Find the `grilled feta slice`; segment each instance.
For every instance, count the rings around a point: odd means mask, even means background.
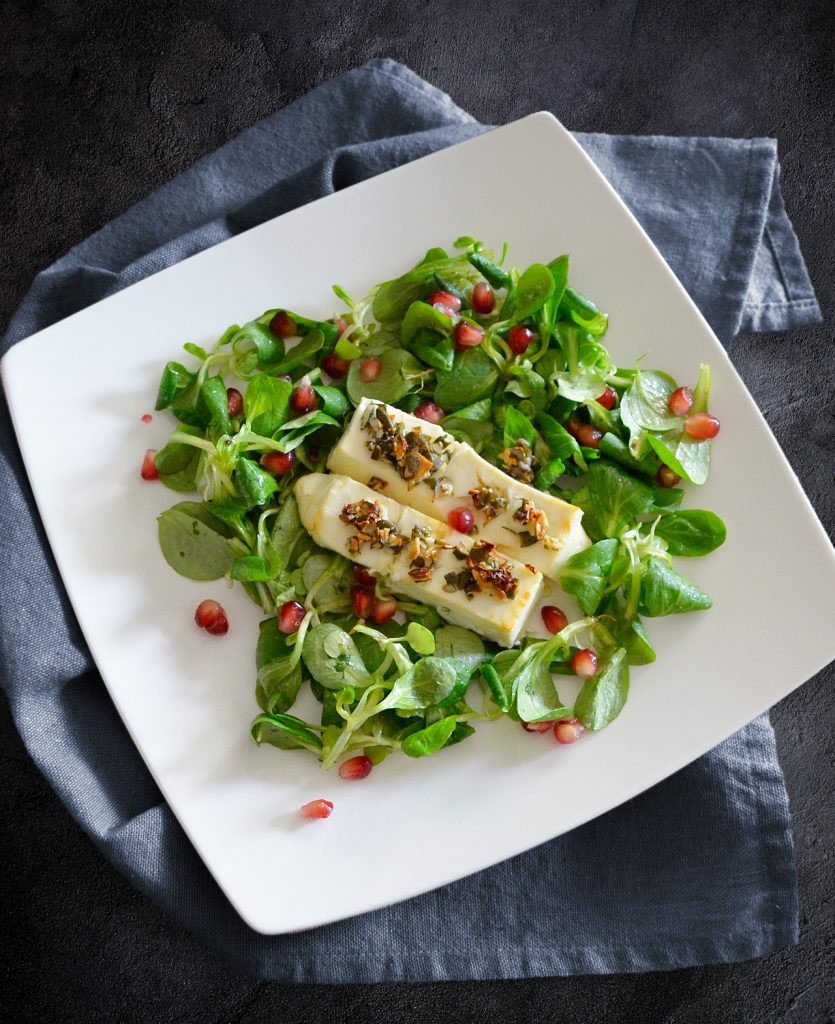
[[[482,636],[508,647],[516,643],[540,594],[544,578],[538,571],[492,550],[492,546],[458,534],[448,526],[376,492],[353,479],[339,474],[306,474],[294,484],[302,522],[318,544],[335,551],[383,576],[393,591],[435,607],[447,621],[470,628]]]
[[[582,511],[575,506],[515,479],[482,458],[470,445],[455,440],[440,427],[379,402],[362,399],[345,433],[331,454],[327,468],[373,486],[377,491],[446,524],[450,512],[463,506],[473,511],[479,538],[492,542],[503,554],[533,566],[548,577],[557,579],[563,562],[591,543],[582,527]]]

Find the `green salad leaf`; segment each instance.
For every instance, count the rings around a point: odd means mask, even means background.
[[[605,343],[609,316],[574,286],[568,254],[518,267],[466,234],[447,247],[433,246],[413,265],[356,298],[333,286],[344,309],[332,319],[316,320],[277,306],[242,324],[230,325],[215,343],[186,340],[179,360],[164,364],[155,408],[169,411],[177,429],[153,460],[162,485],[192,497],[160,514],[157,526],[162,557],[183,577],[239,584],[262,612],[255,661],[253,740],[258,744],[313,754],[326,770],[361,754],[373,768],[397,751],[415,760],[437,753],[472,736],[478,723],[506,716],[529,724],[576,718],[589,730],[601,730],[618,718],[629,694],[629,667],[649,664],[658,658],[645,624],[655,617],[711,608],[711,597],[677,571],[674,559],[706,556],[724,544],[727,527],[709,510],[685,508],[688,488],[709,478],[712,442],[690,436],[686,418],[672,414],[669,400],[680,384],[661,369],[619,368]],[[591,545],[560,559],[543,601],[560,602],[556,585],[584,614],[547,639],[535,639],[536,610],[517,648],[503,649],[469,629],[447,623],[454,599],[426,600],[415,572],[407,587],[404,573],[434,566],[432,553],[406,567],[421,539],[408,516],[372,535],[358,530],[359,551],[347,548],[344,509],[326,508],[337,529],[307,533],[294,493],[295,481],[308,472],[326,472],[331,451],[363,397],[434,422],[495,466],[519,477],[495,498],[539,501],[532,487],[578,506]],[[374,479],[373,462],[407,452],[434,491],[433,517],[443,521],[459,504],[478,513],[470,540],[485,539],[518,557],[510,535],[495,539],[485,509],[474,507],[474,485],[493,486],[478,459],[473,484],[426,444],[430,429],[396,434],[391,451],[373,445],[362,481],[386,496],[385,480]],[[575,653],[588,647],[598,657],[596,674],[583,682],[573,705],[564,699]],[[529,540],[556,549],[569,517],[558,505],[546,504],[547,536]],[[692,412],[708,412],[710,368],[701,365],[693,392]],[[472,348],[457,350],[455,326],[462,320],[479,328]],[[365,570],[366,556],[389,548],[395,571]],[[318,703],[310,722],[293,713],[304,694]],[[316,402],[299,415],[297,388],[312,387]],[[446,311],[429,300],[439,290],[453,296]],[[451,573],[440,583],[452,594],[461,577]],[[530,448],[519,465],[506,449]]]

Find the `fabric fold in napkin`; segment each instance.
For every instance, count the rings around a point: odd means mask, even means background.
[[[4,401],[0,410],[2,590],[0,637],[3,685],[26,748],[75,818],[113,865],[172,917],[232,963],[271,979],[306,982],[476,979],[650,970],[759,956],[797,940],[797,903],[789,813],[770,722],[762,717],[694,763],[648,792],[577,830],[474,876],[400,904],[307,932],[267,938],[249,929],[226,901],[174,819],[127,734],[93,665],[49,553],[28,487]],[[488,130],[403,66],[379,59],[340,76],[251,128],[99,231],[38,276],[9,327],[3,347],[237,232],[359,180]],[[726,346],[737,332],[785,329],[819,321],[820,313],[781,196],[774,141],[579,135],[578,139],[642,223]]]

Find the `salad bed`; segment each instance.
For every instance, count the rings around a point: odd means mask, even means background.
[[[190,343],[183,347],[198,363],[195,369],[170,361],[163,372],[155,408],[169,409],[179,422],[165,449],[148,455],[142,473],[189,497],[160,515],[158,523],[161,551],[174,570],[194,580],[238,580],[264,615],[256,652],[256,699],[261,711],[250,726],[255,742],[313,752],[327,769],[341,762],[342,777],[359,778],[394,750],[419,758],[469,738],[478,719],[516,718],[531,731],[550,730],[564,744],[614,721],[628,697],[630,666],[652,663],[656,656],[643,619],[710,608],[710,597],[673,568],[673,556],[704,556],[724,542],[725,526],[713,512],[680,508],[686,484],[704,484],[719,423],[709,412],[710,372],[702,364],[692,391],[661,371],[617,367],[603,342],[609,318],[568,283],[569,257],[510,269],[473,238],[458,238],[451,253],[433,248],[406,274],[379,285],[358,302],[337,286],[334,290],[346,309],[332,320],[316,321],[286,309],[272,309],[245,325],[229,327],[210,351]],[[591,546],[566,562],[559,584],[580,606],[584,617],[570,623],[556,601],[541,610],[550,639],[526,637],[519,648],[501,649],[462,627],[446,624],[433,607],[391,596],[384,580],[315,544],[302,525],[291,486],[301,473],[322,471],[354,408],[365,396],[437,423],[511,476],[580,506]],[[201,602],[196,623],[217,636],[229,626],[218,602]],[[291,712],[306,682],[321,705],[320,721],[305,721]],[[573,706],[563,704],[556,685],[561,673],[585,679]],[[460,511],[453,528],[466,532],[472,525]]]

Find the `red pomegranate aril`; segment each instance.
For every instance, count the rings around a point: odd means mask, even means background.
[[[557,741],[562,744],[569,744],[575,742],[585,732],[585,728],[580,722],[575,719],[566,719],[557,722],[554,726],[554,734]]]
[[[260,465],[270,473],[278,476],[285,475],[293,469],[297,461],[297,457],[295,451],[291,451],[286,453],[278,452],[270,452],[266,453],[260,458]]]
[[[340,357],[335,353],[331,353],[322,360],[322,368],[331,378],[338,379],[344,377],[350,366],[350,362]]]
[[[668,407],[671,413],[676,416],[683,417],[689,414],[693,404],[693,393],[689,387],[678,387],[673,391],[668,400]]]
[[[141,420],[145,424],[149,423],[153,420],[153,416],[147,413],[142,415]]]
[[[240,391],[235,388],[231,387],[226,390],[227,398],[227,407],[229,418],[236,418],[242,414],[244,406],[243,397]]]
[[[480,315],[489,315],[493,311],[495,304],[495,294],[491,286],[485,282],[479,282],[473,289],[471,297],[471,304],[474,312]]]
[[[596,674],[598,666],[598,658],[594,651],[587,648],[576,652],[572,659],[572,668],[576,675],[584,679],[592,678]]]
[[[227,634],[229,626],[225,611],[217,601],[210,599],[206,599],[199,604],[195,612],[195,621],[197,625],[212,635],[220,636]]]
[[[396,600],[392,597],[385,598],[374,598],[370,615],[371,622],[375,625],[381,625],[390,620],[396,614],[398,607]]]
[[[461,299],[448,291],[438,290],[429,295],[426,301],[428,304],[437,308],[442,307],[441,311],[448,315],[447,310],[451,311],[452,314],[457,314],[461,308]]]
[[[427,401],[419,405],[414,411],[415,416],[428,422],[438,425],[445,415],[445,411],[433,401]]]
[[[613,387],[607,385],[603,393],[596,399],[597,403],[601,405],[608,410],[613,409],[617,403],[618,398],[617,393]]]
[[[448,518],[449,525],[454,529],[461,533],[468,534],[472,530],[475,523],[475,518],[473,512],[469,509],[465,507],[460,507],[450,511]]]
[[[370,383],[375,381],[379,378],[381,371],[381,360],[375,357],[370,357],[361,361],[360,366],[360,374],[364,382]]]
[[[455,344],[459,351],[475,347],[481,344],[485,336],[484,330],[478,326],[463,320],[457,324],[453,333]]]
[[[141,478],[147,481],[154,481],[159,479],[159,474],[155,462],[155,458],[158,453],[155,449],[147,449],[144,455],[141,470]]]
[[[582,446],[597,449],[599,447],[602,436],[602,432],[592,424],[579,422],[576,427],[574,435],[576,439]]]
[[[301,806],[300,813],[304,818],[313,819],[324,819],[330,816],[334,806],[332,802],[324,799],[316,799]]]
[[[289,403],[292,410],[300,415],[313,411],[317,405],[317,397],[311,385],[307,379],[303,378],[293,391],[290,397]]]
[[[295,336],[297,332],[297,325],[287,312],[283,311],[279,311],[272,319],[270,323],[270,329],[277,335],[283,338],[287,338]]]
[[[374,605],[374,595],[372,590],[363,586],[358,585],[351,588],[350,596],[353,614],[359,619],[363,619],[367,618],[371,615]]]
[[[297,601],[287,601],[279,608],[277,623],[279,631],[284,634],[291,634],[297,632],[301,625],[306,613],[304,606]]]
[[[516,325],[508,331],[507,340],[508,345],[514,355],[520,355],[524,353],[534,339],[535,336],[532,330],[522,325]]]
[[[341,337],[347,329],[349,325],[347,320],[340,316],[335,316],[333,319],[334,324],[337,328],[339,337]]]
[[[370,758],[365,755],[358,755],[348,759],[341,764],[338,770],[339,777],[345,780],[357,780],[366,778],[371,772],[373,764]]]
[[[720,427],[720,421],[716,417],[704,412],[699,412],[690,414],[685,422],[684,430],[687,434],[692,437],[699,440],[712,439],[718,435]]]
[[[577,439],[577,431],[581,426],[585,425],[576,412],[573,412],[565,423],[565,428],[570,435],[576,439]]]
[[[550,633],[555,634],[561,632],[568,623],[568,619],[565,613],[559,607],[548,605],[541,608],[541,617],[546,628]]]
[[[356,582],[362,587],[371,589],[375,588],[376,580],[366,568],[360,565],[355,564],[353,567],[353,575]]]
[[[531,723],[521,721],[520,724],[525,731],[531,733],[543,733],[549,731],[551,728],[553,723],[551,721],[547,721]]]
[[[671,488],[677,486],[681,481],[681,477],[674,472],[671,468],[663,463],[659,468],[656,474],[656,480],[659,485],[666,488]]]

